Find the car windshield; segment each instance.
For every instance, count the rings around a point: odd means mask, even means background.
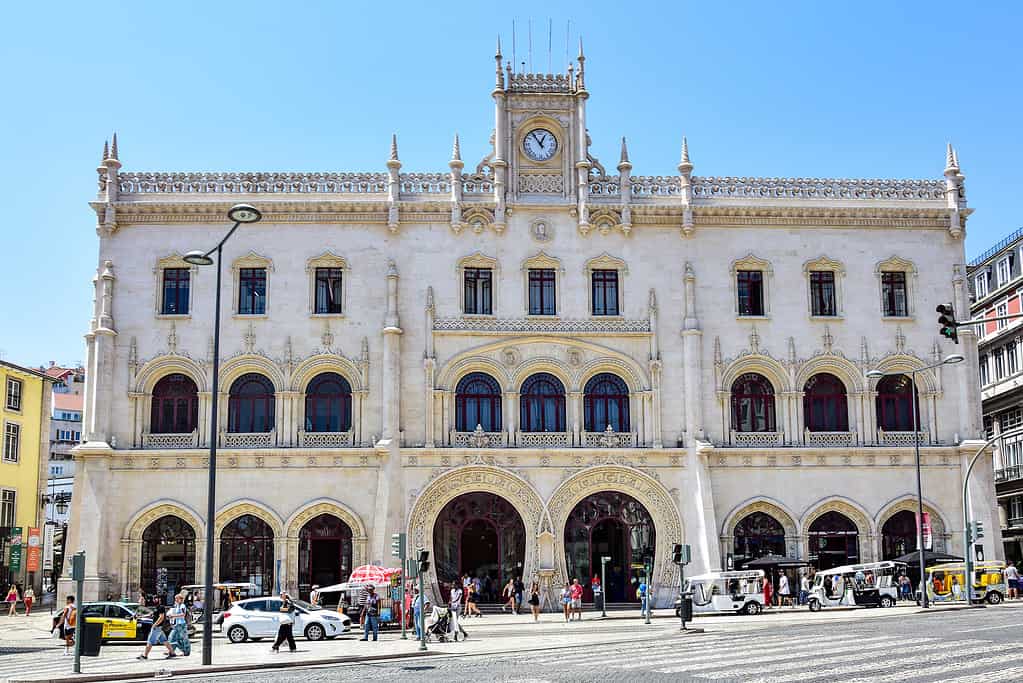
[[[303,600],[297,599],[292,600],[293,604],[307,611],[322,610],[322,606],[312,604]]]

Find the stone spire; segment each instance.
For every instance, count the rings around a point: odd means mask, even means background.
[[[632,165],[629,158],[626,139],[623,135],[621,142],[620,160],[617,169],[621,171],[626,168],[631,169]]]
[[[693,165],[689,156],[687,138],[683,136],[680,161],[677,167],[680,173],[681,202],[683,210],[682,233],[684,237],[690,236],[694,230],[694,224],[692,207],[693,199],[692,176]]]
[[[102,161],[106,161],[109,157],[108,141],[105,140],[104,142],[102,154]]]
[[[387,223],[389,231],[393,233],[397,233],[399,226],[399,208],[398,208],[400,185],[400,179],[399,172],[401,165],[398,154],[396,134],[392,134],[389,159],[386,164],[388,168],[388,216]]]
[[[112,141],[110,151],[109,158],[115,160],[119,160],[118,153],[118,148],[117,135],[115,131],[112,137]]]
[[[585,90],[584,75],[585,60],[582,37],[580,35],[579,42],[579,50],[577,60],[579,65],[576,84],[579,90]]]
[[[461,160],[460,145],[459,137],[457,133],[455,133],[452,151],[452,156],[449,165],[453,166],[457,162],[460,167],[464,165]]]
[[[397,144],[396,133],[393,133],[391,142],[389,159],[387,165],[390,167],[392,163],[397,162],[397,164],[400,168],[400,161],[399,161]]]
[[[504,90],[505,84],[504,75],[501,64],[503,56],[501,46],[500,36],[498,35],[495,55],[496,69],[496,75],[495,90]]]
[[[946,167],[945,172],[947,173],[950,171],[958,172],[959,171],[957,155],[950,141],[947,143],[946,160]]]
[[[690,160],[687,139],[684,135],[683,137],[681,153],[681,158],[677,169],[684,175],[690,175],[693,169],[693,165]]]

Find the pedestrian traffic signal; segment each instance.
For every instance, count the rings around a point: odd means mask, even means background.
[[[392,550],[392,556],[397,557],[404,557],[405,537],[404,533],[392,534],[392,542],[391,546]]]
[[[427,572],[430,566],[429,557],[429,551],[424,550],[420,550],[417,557],[418,571],[421,575]]]
[[[687,544],[673,544],[672,558],[672,562],[677,565],[685,565],[691,563],[691,547]]]
[[[974,557],[976,561],[980,562],[984,562],[984,553],[982,544],[976,544],[974,547]]]
[[[976,542],[984,538],[984,532],[983,523],[980,521],[973,522],[974,528],[972,538],[972,540]]]
[[[951,339],[957,344],[959,343],[957,329],[959,324],[955,319],[955,313],[951,303],[942,305],[938,305],[935,310],[939,315],[938,319],[939,329],[941,336]]]

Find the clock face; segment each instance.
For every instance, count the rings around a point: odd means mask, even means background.
[[[523,143],[523,148],[526,155],[531,159],[535,161],[546,161],[553,157],[558,148],[558,141],[554,134],[545,129],[538,128],[529,132],[525,137]]]

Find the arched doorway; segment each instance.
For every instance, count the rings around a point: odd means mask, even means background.
[[[780,522],[769,514],[757,511],[747,515],[736,524],[733,535],[733,568],[737,570],[742,569],[746,563],[757,558],[772,554],[786,556],[784,528]]]
[[[578,503],[569,515],[565,528],[566,565],[569,581],[577,577],[584,586],[584,600],[591,601],[593,597],[590,585],[593,576],[599,576],[601,572],[601,558],[605,556],[612,558],[606,565],[604,590],[608,602],[637,602],[636,589],[645,576],[644,563],[653,561],[655,546],[655,530],[652,518],[644,506],[631,496],[617,492],[600,492],[589,496]]]
[[[186,522],[175,515],[166,515],[151,523],[142,534],[140,588],[148,594],[158,594],[166,591],[167,595],[173,595],[179,587],[195,583],[195,530]]]
[[[465,573],[481,580],[481,602],[496,602],[500,600],[503,586],[510,579],[521,577],[525,558],[525,527],[521,516],[507,500],[494,494],[483,492],[473,492],[458,496],[445,505],[436,519],[433,534],[436,573],[441,586],[441,593],[447,600],[448,590],[446,584],[459,581]]]
[[[917,549],[917,538],[916,515],[908,510],[902,510],[891,516],[882,526],[882,560],[892,560],[898,557],[912,552]]]
[[[269,524],[254,515],[245,514],[236,518],[226,525],[221,533],[220,548],[220,570],[219,581],[224,582],[251,582],[257,585],[256,595],[270,594],[275,588],[273,584],[274,570],[274,534]]]
[[[809,561],[819,570],[829,569],[834,567],[858,563],[860,558],[858,530],[855,524],[847,516],[835,511],[828,511],[816,518],[811,524],[808,531],[809,551]]]
[[[349,526],[336,516],[326,513],[313,518],[302,527],[299,534],[299,563],[298,567],[299,597],[307,600],[313,585],[328,586],[346,581],[352,569],[352,532]]]

